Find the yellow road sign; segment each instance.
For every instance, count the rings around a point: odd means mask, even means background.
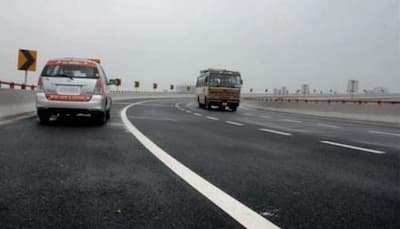
[[[31,71],[36,71],[37,55],[37,51],[35,50],[28,50],[20,49],[18,52],[18,63],[17,68],[18,70]]]

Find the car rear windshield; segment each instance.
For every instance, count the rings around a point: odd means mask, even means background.
[[[80,78],[99,78],[99,74],[97,68],[98,67],[79,65],[47,65],[43,70],[41,75],[43,76],[56,77],[61,77]]]

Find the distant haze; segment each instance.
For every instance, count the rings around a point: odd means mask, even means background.
[[[163,90],[170,84],[193,83],[200,70],[209,67],[220,67],[241,71],[244,82],[244,90],[251,88],[258,92],[286,85],[291,92],[297,89],[304,83],[310,84],[311,89],[345,91],[348,78],[360,80],[360,89],[368,89],[379,86],[385,87],[391,91],[400,91],[400,0],[241,0],[141,0],[130,1],[104,0],[75,0],[61,1],[39,0],[32,1],[10,0],[1,2],[0,13],[0,80],[22,82],[24,73],[16,70],[17,51],[19,48],[39,50],[39,71],[29,74],[29,81],[35,84],[42,67],[49,58],[62,57],[93,57],[101,59],[108,75],[122,78],[124,89],[132,89],[134,80],[140,81],[143,89],[150,90],[152,82],[157,82]]]

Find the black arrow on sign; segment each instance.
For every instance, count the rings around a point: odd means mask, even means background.
[[[26,60],[24,64],[19,68],[22,70],[26,70],[30,68],[32,64],[33,65],[35,61],[35,60],[30,53],[29,50],[21,50],[21,52],[25,58]]]

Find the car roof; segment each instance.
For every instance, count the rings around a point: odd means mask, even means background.
[[[98,63],[99,62],[94,59],[82,58],[58,58],[54,59],[50,59],[47,63],[47,65],[74,65],[85,66],[96,67]]]

